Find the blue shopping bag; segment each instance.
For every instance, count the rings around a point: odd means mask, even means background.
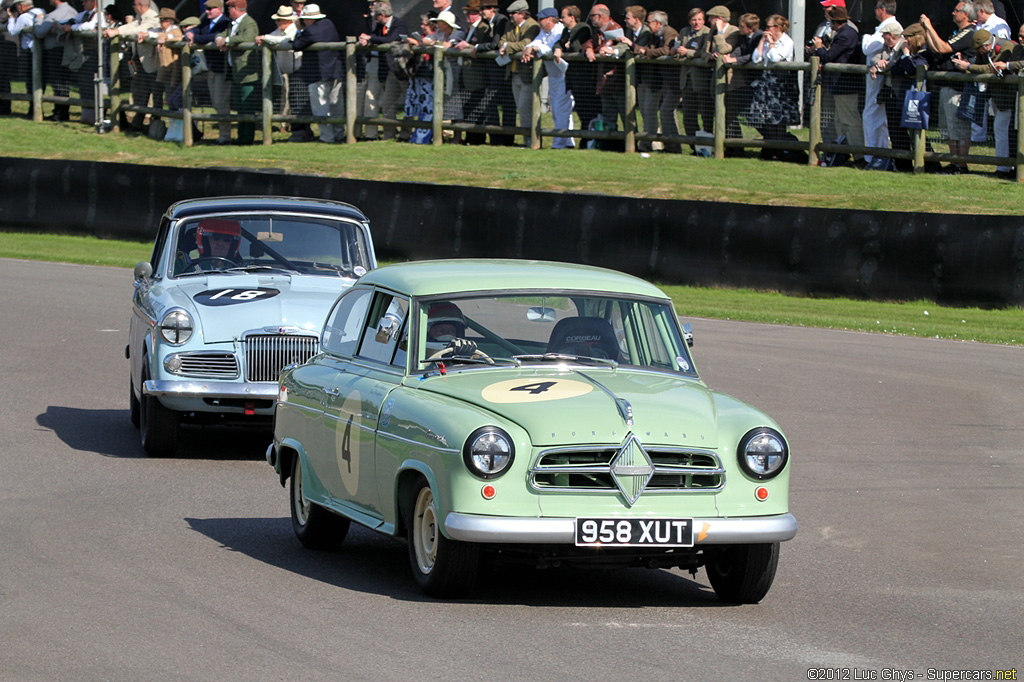
[[[930,92],[909,89],[906,93],[903,106],[900,125],[905,128],[927,130],[929,126],[930,102]]]

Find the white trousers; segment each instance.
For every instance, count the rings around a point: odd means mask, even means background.
[[[345,116],[344,101],[342,97],[342,82],[339,78],[311,83],[308,87],[313,117],[321,117],[340,118]],[[340,141],[345,126],[328,123],[318,123],[320,140],[324,142],[333,142]]]
[[[890,144],[886,117],[884,107],[878,104],[877,99],[884,79],[880,76],[874,79],[866,75],[865,102],[862,117],[864,141],[867,147],[889,148]],[[866,155],[865,160],[870,162],[873,157]]]
[[[995,114],[993,124],[995,147],[995,155],[1004,157],[1008,156],[1010,147],[1009,132],[1010,126],[1012,122],[1014,113],[1012,109],[1002,110],[995,108]],[[1009,171],[1013,170],[1013,166],[997,166],[997,170],[1002,171]]]
[[[566,82],[564,74],[555,66],[553,70],[558,72],[557,75],[552,75],[552,69],[547,70],[548,95],[553,117],[553,124],[556,129],[571,129],[573,122],[572,116],[573,104],[573,98],[566,88]],[[572,137],[554,137],[551,145],[553,149],[573,148],[575,145]]]

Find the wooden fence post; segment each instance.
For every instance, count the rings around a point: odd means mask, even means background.
[[[715,158],[719,159],[724,158],[724,142],[726,135],[726,113],[725,109],[726,93],[726,87],[728,71],[724,66],[722,55],[718,55],[715,60],[714,75],[715,88],[713,153]]]
[[[192,53],[190,43],[184,41],[179,60],[182,68],[181,82],[182,90],[182,121],[183,143],[185,147],[192,147],[194,143],[192,128],[192,110],[191,103],[192,81],[192,70],[191,65]]]
[[[346,110],[346,144],[356,143],[356,120],[358,108],[358,83],[356,69],[357,62],[356,45],[357,38],[353,36],[346,36],[346,75],[345,94]]]
[[[625,152],[630,153],[636,152],[636,132],[637,86],[635,57],[631,50],[625,53],[625,109],[624,113],[625,139]]]
[[[823,92],[820,71],[820,58],[816,56],[810,57],[809,73],[810,85],[813,95],[809,121],[809,135],[808,164],[816,167],[819,163],[817,147],[822,141],[821,122],[822,105],[821,101]]]
[[[913,137],[913,149],[914,153],[913,166],[913,173],[918,174],[924,172],[924,157],[926,149],[926,129],[919,129],[914,132]],[[915,76],[914,90],[922,91],[926,89],[926,78],[927,66],[918,64]]]
[[[432,120],[433,139],[431,143],[435,146],[441,146],[443,142],[444,91],[445,86],[444,65],[445,48],[437,44],[433,49],[434,102]]]
[[[271,50],[269,44],[264,44],[261,48],[261,78],[262,100],[262,129],[263,145],[268,146],[272,144],[272,119],[274,107],[273,96],[274,92],[272,75],[273,71]]]
[[[535,55],[530,65],[532,69],[532,82],[531,93],[532,99],[530,129],[528,142],[530,149],[536,150],[541,148],[542,142],[540,133],[542,109],[541,100],[541,92],[544,75],[543,72],[544,66],[542,61],[539,57]]]

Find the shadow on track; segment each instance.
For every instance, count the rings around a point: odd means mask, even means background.
[[[304,549],[293,534],[289,518],[185,518],[193,530],[212,539],[228,550],[239,552],[270,565],[343,589],[387,596],[397,600],[415,602],[437,601],[422,594],[412,580],[406,543],[379,534],[353,523],[344,543],[335,551],[317,552]],[[646,607],[724,607],[708,586],[679,571],[641,569],[587,570],[568,568],[539,569],[509,564],[483,567],[477,587],[465,602],[543,607],[592,607],[632,609]]]
[[[140,443],[139,431],[132,426],[126,409],[95,410],[72,407],[50,406],[35,418],[39,426],[53,431],[61,441],[74,450],[118,458],[142,458],[146,456]],[[184,425],[180,433],[178,447],[175,457],[185,459],[245,460],[261,459],[272,439],[270,430],[253,430],[215,426],[202,426]]]

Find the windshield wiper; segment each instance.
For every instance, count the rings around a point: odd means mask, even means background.
[[[521,361],[525,360],[532,361],[542,361],[546,362],[563,360],[570,361],[590,362],[607,365],[617,369],[619,363],[611,359],[577,355],[557,353],[546,353],[544,354],[532,354],[516,355],[511,358],[515,361]]]

